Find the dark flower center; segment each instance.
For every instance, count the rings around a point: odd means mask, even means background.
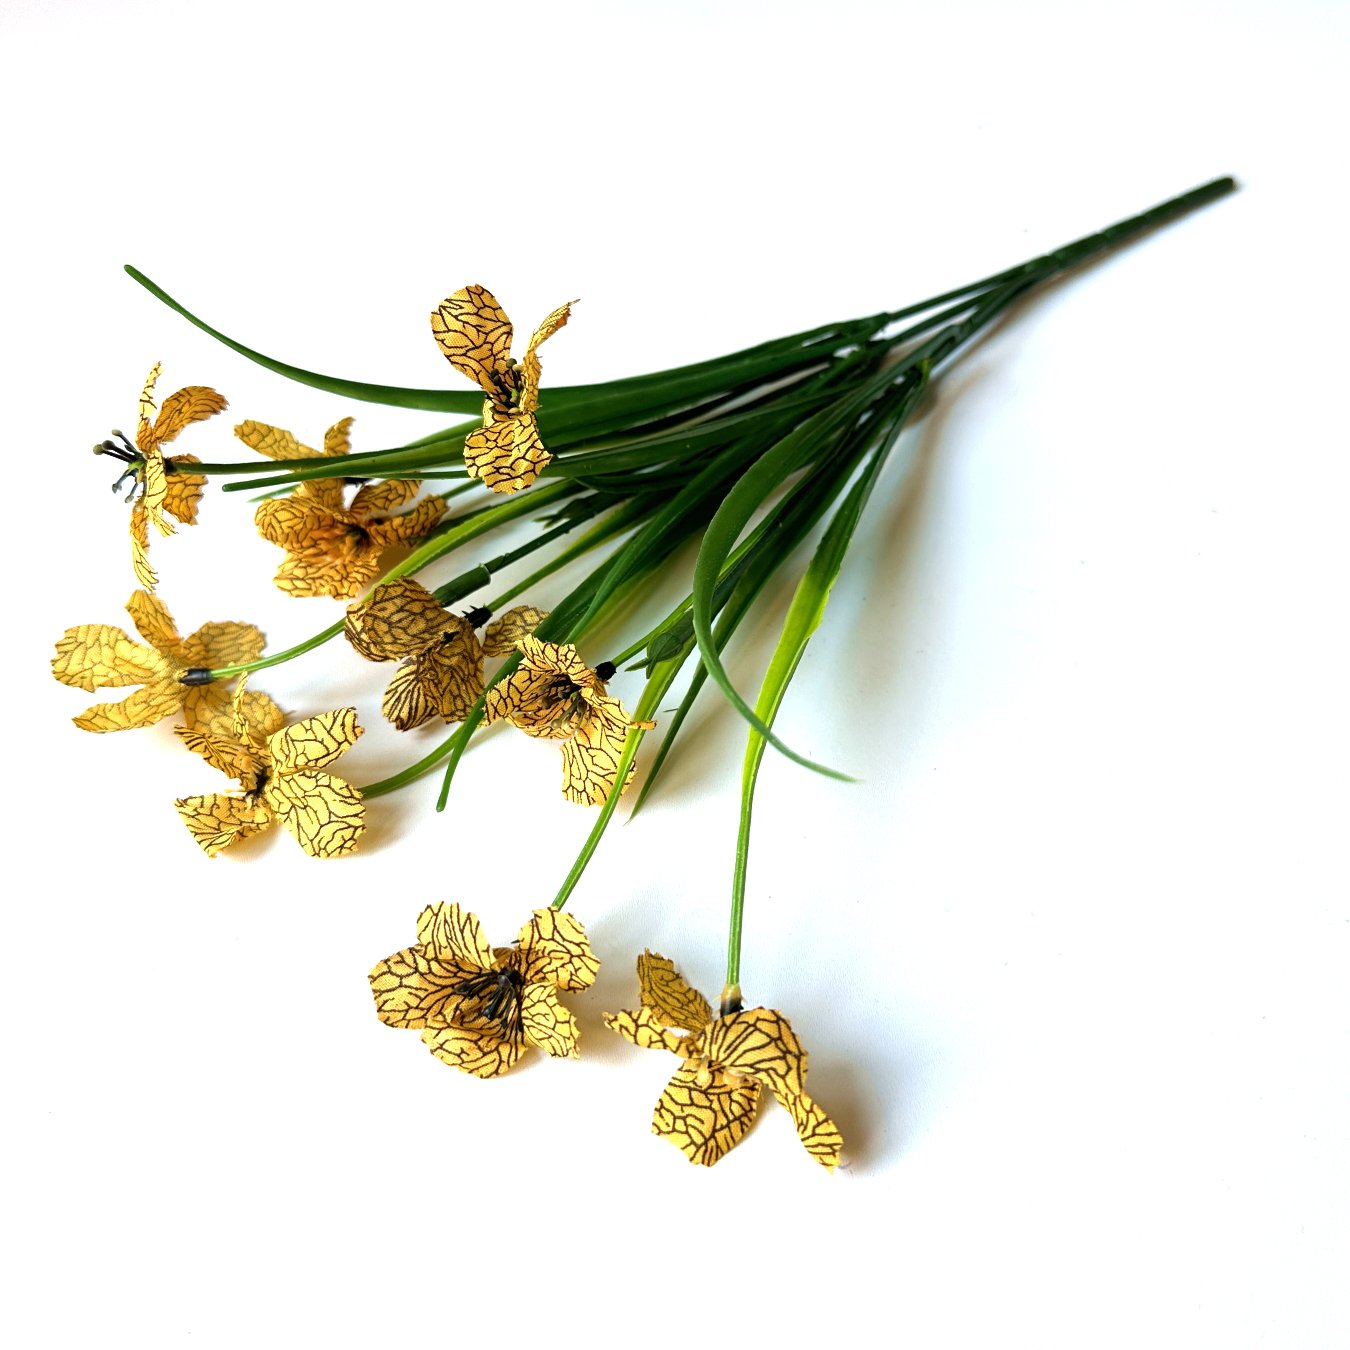
[[[522,1024],[521,1001],[524,981],[520,973],[514,969],[504,968],[478,974],[456,985],[453,991],[464,999],[457,1019],[461,1024],[470,1025],[474,1023],[496,1025],[505,1037],[513,1037],[520,1033]]]

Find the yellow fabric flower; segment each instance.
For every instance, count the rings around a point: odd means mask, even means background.
[[[532,736],[562,741],[564,796],[579,804],[604,804],[615,785],[619,761],[629,729],[635,725],[649,730],[655,723],[632,721],[620,701],[606,694],[606,680],[614,669],[606,663],[594,671],[583,663],[573,645],[544,642],[530,635],[515,644],[522,654],[521,666],[486,692],[485,721],[509,720]],[[631,764],[622,789],[626,790],[635,768]]]
[[[485,392],[482,427],[469,434],[465,443],[465,463],[470,475],[479,478],[495,492],[514,492],[531,485],[551,457],[540,439],[536,418],[540,369],[537,348],[569,320],[571,301],[554,309],[534,332],[519,365],[509,356],[514,328],[494,296],[481,285],[469,285],[446,298],[431,315],[431,330],[444,355],[458,371],[476,382]]]
[[[234,431],[237,438],[254,451],[274,460],[287,461],[310,458],[335,458],[347,455],[350,450],[350,429],[355,419],[349,416],[330,426],[325,434],[323,451],[319,451],[303,444],[289,431],[253,420],[247,420],[235,426]],[[346,480],[341,477],[303,480],[292,489],[291,496],[311,498],[331,510],[342,510]]]
[[[640,1048],[667,1048],[683,1061],[658,1101],[653,1118],[653,1133],[674,1143],[694,1164],[713,1165],[740,1140],[753,1122],[763,1088],[767,1087],[789,1111],[805,1148],[820,1164],[832,1169],[838,1164],[842,1147],[840,1131],[804,1090],[808,1056],[782,1014],[765,1008],[746,1009],[713,1018],[708,1002],[684,982],[668,959],[647,951],[637,961],[641,1008],[604,1016],[607,1026]]]
[[[134,685],[142,686],[120,702],[95,704],[73,720],[82,730],[104,732],[149,726],[181,710],[188,728],[207,730],[229,716],[232,704],[228,680],[189,686],[180,681],[185,672],[250,662],[261,656],[265,637],[255,625],[233,622],[207,623],[185,639],[180,637],[167,607],[156,597],[138,589],[125,605],[137,630],[148,646],[136,642],[120,628],[99,624],[68,628],[58,643],[52,665],[54,677],[65,684],[90,691]]]
[[[162,455],[162,446],[174,440],[186,426],[216,414],[227,406],[225,398],[212,389],[202,386],[187,386],[166,397],[156,417],[154,389],[162,367],[157,362],[148,375],[139,400],[138,427],[134,449],[120,432],[114,432],[122,444],[106,441],[94,451],[111,455],[129,466],[116,487],[129,477],[133,478],[133,503],[130,526],[134,572],[139,583],[152,592],[158,580],[148,561],[149,526],[152,522],[162,536],[175,533],[170,516],[185,524],[195,523],[197,506],[207,480],[203,475],[173,471],[179,464],[200,462],[194,455],[180,455],[171,460]]]
[[[515,947],[492,949],[476,916],[450,902],[425,907],[417,918],[417,942],[378,963],[369,977],[379,1019],[389,1026],[419,1030],[434,1056],[474,1076],[493,1078],[513,1066],[530,1045],[554,1057],[577,1057],[578,1028],[572,1014],[558,1001],[557,990],[578,991],[592,984],[599,968],[582,925],[569,914],[539,909],[520,931]]]
[[[364,827],[364,804],[357,788],[321,770],[354,744],[362,732],[354,707],[308,717],[288,727],[278,706],[267,695],[247,693],[241,680],[234,699],[232,725],[227,733],[177,729],[186,745],[228,776],[239,780],[241,791],[180,798],[175,805],[193,837],[209,856],[279,820],[310,856],[339,857],[355,850]]]
[[[447,509],[443,497],[427,497],[399,516],[390,514],[413,499],[421,488],[419,480],[393,480],[372,482],[360,487],[348,508],[341,505],[341,480],[322,480],[339,485],[337,504],[330,504],[329,494],[316,491],[262,502],[254,520],[261,536],[288,551],[275,577],[276,586],[295,596],[353,598],[379,573],[381,555],[392,545],[409,545],[429,532]]]
[[[426,588],[411,578],[401,578],[375,588],[367,598],[349,607],[344,631],[353,648],[368,661],[402,661],[386,690],[382,705],[383,715],[400,730],[408,730],[439,716],[447,722],[462,721],[484,691],[483,656],[504,656],[545,617],[545,611],[525,606],[514,608],[487,626],[481,642],[475,630],[490,616],[483,608],[462,617],[446,611]]]

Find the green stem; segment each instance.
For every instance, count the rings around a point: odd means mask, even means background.
[[[344,627],[345,619],[334,624],[296,646],[252,662],[242,663],[212,669],[210,673],[213,680],[230,678],[279,665],[317,648],[342,632]]]

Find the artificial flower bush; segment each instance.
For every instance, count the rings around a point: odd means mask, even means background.
[[[536,1048],[555,1059],[577,1056],[578,1022],[559,996],[590,987],[599,966],[581,922],[564,910],[627,789],[638,782],[638,749],[660,720],[661,742],[629,798],[635,815],[659,783],[694,703],[710,682],[747,723],[738,839],[733,862],[726,976],[717,1011],[661,955],[638,957],[639,1007],[607,1015],[606,1025],[636,1046],[672,1052],[676,1071],[658,1101],[651,1126],[696,1164],[713,1165],[747,1134],[767,1093],[788,1110],[807,1154],[830,1170],[842,1160],[841,1131],[805,1089],[807,1054],[783,1013],[743,1003],[741,941],[753,799],[766,746],[810,769],[842,779],[781,742],[772,726],[893,447],[947,363],[1028,292],[1112,247],[1234,189],[1224,178],[1044,256],[911,306],[825,325],[675,370],[604,383],[552,389],[543,383],[539,348],[570,321],[573,301],[549,312],[514,360],[512,323],[492,293],[477,283],[455,290],[431,312],[432,341],[469,388],[383,386],[336,379],[271,359],[214,330],[133,268],[130,274],[168,306],[252,361],[341,398],[441,411],[461,420],[398,448],[353,453],[346,407],[314,450],[291,432],[250,418],[234,428],[250,459],[204,460],[202,431],[189,454],[165,455],[164,447],[227,406],[213,389],[189,385],[155,405],[156,365],[142,392],[135,445],[118,432],[95,448],[126,466],[116,486],[131,483],[134,593],[128,607],[143,644],[107,623],[67,629],[52,664],[56,679],[85,690],[137,686],[123,701],[96,705],[74,719],[83,731],[128,730],[178,718],[177,739],[237,786],[176,801],[190,836],[211,856],[279,823],[315,858],[343,857],[359,846],[371,803],[439,770],[443,807],[459,764],[482,727],[502,721],[559,746],[565,800],[596,812],[592,830],[549,905],[535,909],[512,946],[492,948],[477,917],[448,898],[421,910],[414,943],[379,962],[369,976],[378,1017],[389,1025],[419,1031],[435,1057],[479,1078],[499,1076]],[[284,553],[274,581],[288,595],[341,605],[335,620],[298,646],[266,655],[259,630],[243,623],[208,623],[184,640],[154,591],[148,537],[192,522],[210,480],[266,494],[256,509],[257,533]],[[442,732],[388,779],[356,786],[329,769],[362,732],[352,707],[288,717],[250,681],[255,672],[319,653],[321,660],[396,663],[383,695],[382,715],[402,733]],[[803,543],[814,540],[756,696],[748,697],[728,677],[722,653]],[[658,623],[618,644],[598,645],[693,539],[700,542],[685,596]],[[524,519],[537,524],[532,538],[505,550],[486,541]],[[528,561],[528,576],[494,593],[498,573]],[[562,587],[563,568],[588,559],[583,579]],[[666,696],[688,675],[672,711]]]

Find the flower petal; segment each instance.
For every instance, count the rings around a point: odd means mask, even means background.
[[[259,803],[249,803],[243,796],[221,793],[178,799],[175,804],[180,816],[196,841],[209,856],[213,856],[236,841],[258,832],[271,823],[271,814]]]
[[[712,1019],[711,1007],[705,998],[681,977],[669,959],[646,950],[637,960],[637,971],[642,1007],[651,1010],[662,1025],[681,1028],[694,1033],[702,1031]]]
[[[477,383],[489,395],[499,397],[501,391],[493,376],[502,372],[509,357],[513,333],[510,321],[493,295],[480,285],[469,285],[446,298],[431,315],[431,330],[439,347],[455,369]]]
[[[205,475],[183,472],[179,466],[190,463],[201,463],[195,455],[180,454],[173,457],[175,471],[167,474],[163,504],[163,510],[185,524],[192,524],[196,522],[198,504],[203,494],[207,480]]]
[[[156,527],[161,535],[167,536],[175,532],[172,524],[163,515],[167,486],[167,473],[163,458],[157,449],[152,449],[145,457],[141,471],[143,488],[140,501],[148,518]]]
[[[538,391],[540,376],[540,364],[536,348],[568,322],[572,302],[566,302],[549,313],[532,335],[522,362],[522,385],[519,405],[524,412],[533,413],[538,405]]]
[[[311,856],[324,858],[342,856],[355,850],[364,827],[364,805],[359,791],[353,786],[326,773],[307,770],[293,770],[268,779],[263,789],[263,800],[307,853]]]
[[[633,1011],[622,1011],[602,1016],[607,1027],[640,1048],[660,1048],[684,1056],[684,1038],[662,1024],[648,1007]]]
[[[290,431],[249,419],[233,427],[235,436],[251,449],[273,460],[282,461],[318,457],[318,452],[301,442]]]
[[[518,944],[522,959],[521,971],[527,984],[545,984],[572,991],[588,988],[595,980],[600,964],[594,954],[582,924],[569,913],[540,908],[520,930]]]
[[[137,446],[143,453],[153,446],[153,428],[151,420],[155,413],[157,405],[154,394],[156,384],[162,369],[161,363],[156,362],[152,367],[144,383],[138,402],[138,421]]]
[[[563,792],[569,801],[585,805],[602,805],[615,788],[619,765],[631,725],[617,700],[605,700],[620,711],[617,717],[608,707],[593,710],[591,715],[574,722],[574,735],[562,743]],[[633,761],[628,768],[621,791],[627,789],[635,773],[636,765]]]
[[[528,1042],[553,1057],[578,1058],[578,1028],[573,1014],[560,1003],[555,990],[551,986],[540,984],[527,984],[522,994],[520,1011],[524,1036]]]
[[[143,500],[138,499],[133,503],[130,519],[130,532],[132,543],[133,572],[138,582],[148,591],[153,591],[157,583],[157,575],[148,562],[148,517]]]
[[[410,729],[438,716],[448,721],[463,721],[483,690],[483,675],[476,637],[469,631],[471,647],[462,642],[438,642],[404,662],[395,673],[386,689],[382,703],[382,714],[399,730]]]
[[[541,441],[533,412],[495,413],[487,412],[483,426],[470,433],[464,444],[465,465],[470,476],[480,478],[493,492],[512,493],[530,486],[552,457]]]
[[[179,657],[181,653],[181,640],[174,621],[163,601],[147,592],[138,590],[132,594],[125,606],[138,632],[156,650],[170,657]]]
[[[56,654],[51,663],[54,677],[62,683],[91,692],[98,688],[113,688],[146,683],[163,678],[169,670],[169,664],[161,654],[132,640],[123,630],[109,625],[95,624],[69,628],[56,645]]]
[[[155,443],[161,445],[172,442],[187,425],[207,418],[223,410],[227,405],[226,399],[214,390],[203,386],[186,386],[165,398],[151,434]]]
[[[389,1026],[411,1029],[445,1025],[462,997],[455,992],[457,986],[473,975],[473,970],[452,958],[440,957],[421,945],[399,951],[377,964],[370,973],[369,979],[379,1019]]]
[[[518,606],[509,610],[488,625],[484,631],[482,642],[483,655],[493,657],[504,657],[516,650],[519,640],[531,634],[549,612],[532,606]]]
[[[182,659],[185,666],[213,668],[247,663],[256,660],[261,656],[265,643],[264,634],[254,625],[242,622],[207,622],[187,638],[182,646]]]
[[[148,727],[181,710],[184,687],[162,677],[142,688],[134,691],[121,701],[94,705],[73,720],[77,727],[92,732],[105,732]]]
[[[446,611],[428,589],[412,578],[404,577],[375,587],[364,600],[348,607],[344,634],[359,655],[370,661],[398,660],[425,649],[448,630],[462,628],[472,636],[472,630],[463,619]]]
[[[703,1044],[703,1054],[721,1069],[755,1079],[771,1089],[785,1105],[790,1098],[803,1095],[807,1056],[786,1018],[772,1009],[752,1008],[720,1017],[709,1025]]]
[[[350,512],[359,520],[363,521],[395,511],[413,500],[420,490],[420,480],[377,480],[365,484],[358,490],[349,507]]]
[[[362,733],[355,708],[349,707],[311,716],[271,734],[268,740],[268,752],[276,770],[283,772],[299,768],[317,768],[329,764],[353,745]]]
[[[255,526],[262,537],[292,553],[306,551],[340,553],[342,543],[358,528],[355,520],[346,511],[334,511],[309,498],[293,496],[269,500],[260,504],[255,513]]]
[[[572,734],[572,725],[558,716],[562,710],[552,694],[557,679],[553,673],[521,666],[487,690],[485,698],[485,720],[488,724],[505,718],[530,735],[554,739],[566,738]]]
[[[524,1038],[505,1038],[494,1028],[474,1028],[451,1025],[441,1028],[426,1028],[422,1034],[423,1041],[437,1058],[467,1073],[483,1078],[495,1077],[505,1072],[519,1060],[525,1049]]]
[[[433,955],[452,958],[477,971],[495,970],[494,954],[477,917],[454,902],[429,905],[419,913],[417,921],[417,941]]]
[[[784,1103],[791,1114],[801,1141],[811,1156],[828,1169],[832,1170],[839,1164],[843,1143],[842,1134],[820,1106],[805,1093],[788,1098]]]
[[[175,733],[187,748],[202,757],[210,764],[228,777],[244,780],[247,776],[256,782],[265,766],[254,755],[249,747],[240,743],[229,729],[223,735],[220,730],[221,723],[218,719],[207,729],[192,725],[177,727]]]
[[[711,1166],[740,1141],[753,1122],[760,1091],[759,1084],[752,1080],[742,1080],[733,1084],[715,1073],[706,1086],[700,1086],[694,1068],[680,1067],[656,1103],[651,1132],[677,1145],[693,1163]]]
[[[434,527],[448,509],[445,499],[439,496],[431,496],[421,500],[410,510],[402,514],[370,522],[367,527],[369,536],[375,546],[382,550],[396,544],[410,544],[420,539]]]
[[[234,705],[232,693],[226,681],[218,681],[205,685],[184,687],[182,704],[184,728],[207,733],[228,736],[232,734]]]

